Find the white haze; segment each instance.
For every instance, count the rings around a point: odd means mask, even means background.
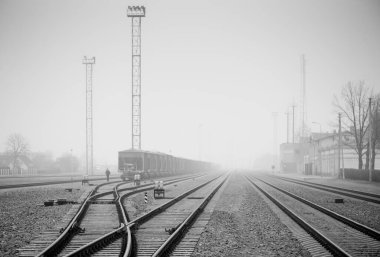
[[[172,0],[152,1],[103,1],[0,0],[0,151],[4,150],[6,138],[13,133],[20,133],[29,141],[32,151],[52,151],[56,155],[73,150],[73,154],[80,156],[85,153],[85,71],[82,59],[84,55],[96,57],[93,82],[94,142],[94,156],[97,163],[117,163],[117,151],[131,148],[131,21],[126,16],[127,5],[145,5],[147,10],[142,22],[142,149],[164,152],[179,156],[247,167],[263,154],[273,152],[273,129],[272,112],[278,112],[279,143],[286,141],[285,110],[300,98],[300,54],[306,54],[306,71],[308,118],[312,130],[319,131],[319,126],[313,125],[311,121],[320,122],[324,131],[333,129],[330,125],[335,118],[332,109],[333,94],[339,94],[342,86],[349,80],[365,80],[367,85],[380,89],[380,1],[372,0],[270,1],[266,0],[212,1],[176,1]]]

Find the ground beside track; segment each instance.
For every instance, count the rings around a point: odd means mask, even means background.
[[[64,176],[34,176],[26,177],[28,176],[10,177],[0,177],[0,190],[6,190],[14,188],[18,188],[36,186],[44,186],[42,185],[36,185],[39,183],[43,183],[47,186],[49,183],[60,184],[64,184],[69,185],[72,183],[81,182],[83,177],[82,175],[68,175]],[[89,176],[89,183],[94,183],[96,184],[105,179],[107,177],[104,175],[99,176],[95,175],[93,176]],[[110,177],[110,180],[120,180],[120,176],[115,175]]]
[[[72,206],[71,204],[48,207],[43,207],[43,202],[49,199],[65,198],[70,201],[76,201],[84,193],[89,190],[90,186],[83,186],[79,183],[74,183],[70,184],[64,184],[16,189],[0,190],[0,256],[17,256],[17,249],[27,245],[31,240],[42,232],[53,227],[60,222]],[[73,188],[72,193],[65,191],[65,188]]]
[[[237,174],[232,174],[217,204],[192,256],[196,257],[201,256],[306,256],[310,256],[309,252],[302,247],[302,246],[285,225],[283,225],[276,215],[263,200],[257,192],[243,177]]]
[[[376,194],[380,194],[380,182],[370,182],[362,180],[339,179],[334,177],[320,176],[311,175],[297,174],[285,174],[279,173],[281,174],[275,174],[282,177],[284,177],[303,180],[307,182],[317,183],[325,185],[339,187],[352,190],[356,190]]]

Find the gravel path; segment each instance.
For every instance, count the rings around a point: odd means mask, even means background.
[[[72,183],[73,187],[70,185],[60,185],[4,190],[0,191],[0,256],[16,256],[17,252],[16,249],[20,248],[26,245],[35,237],[47,229],[53,228],[55,224],[61,220],[71,207],[72,204],[48,207],[43,207],[43,202],[49,199],[65,198],[70,201],[76,201],[85,191],[86,187],[82,187],[77,183]],[[71,193],[64,190],[66,188],[75,188]]]
[[[237,174],[233,174],[215,208],[210,220],[201,236],[197,246],[193,254],[194,257],[203,256],[310,256],[307,250],[304,249],[296,238],[292,234],[285,225],[282,224],[277,217],[253,188],[244,178]]]
[[[356,221],[360,223],[380,231],[380,205],[340,195],[323,191],[294,183],[271,179],[262,177],[267,181],[283,189],[324,207]],[[334,202],[334,198],[344,198],[344,204],[338,204]]]

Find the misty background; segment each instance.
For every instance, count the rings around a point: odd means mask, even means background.
[[[271,0],[207,1],[94,1],[0,0],[0,152],[5,151],[5,143],[10,134],[19,133],[28,140],[32,152],[49,152],[56,157],[68,153],[83,158],[86,151],[85,102],[85,67],[82,63],[83,56],[96,57],[93,73],[93,112],[94,158],[96,164],[117,165],[117,152],[131,148],[131,21],[126,15],[127,5],[145,5],[146,17],[142,19],[142,149],[162,152],[186,158],[207,160],[229,166],[252,167],[258,159],[273,152],[273,112],[278,112],[278,143],[286,141],[286,112],[293,103],[298,107],[301,93],[300,55],[306,56],[306,81],[307,117],[310,131],[331,131],[336,129],[336,116],[332,103],[334,97],[348,81],[365,80],[365,85],[380,90],[380,0],[337,0],[307,1],[301,0],[275,1]]]

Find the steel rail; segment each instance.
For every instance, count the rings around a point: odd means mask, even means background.
[[[124,237],[123,240],[123,244],[130,245],[132,240],[130,230],[125,224],[129,222],[125,211],[120,200],[120,196],[118,191],[118,187],[124,183],[120,183],[115,186],[113,191],[115,200],[120,223],[119,228],[108,233],[79,248],[76,250],[64,256],[66,257],[81,256],[85,256],[90,255],[96,252],[101,248],[103,248],[124,235],[126,229],[127,238],[127,242],[124,243]]]
[[[329,216],[334,218],[338,220],[355,229],[360,231],[369,236],[370,236],[375,239],[380,241],[380,232],[367,226],[366,226],[346,217],[319,205],[314,203],[294,194],[282,189],[256,177],[254,177],[258,180],[268,185],[285,194],[306,204],[309,206],[322,212]]]
[[[380,194],[371,193],[367,192],[350,189],[340,187],[329,185],[322,184],[308,181],[303,181],[298,179],[282,177],[283,176],[272,176],[278,178],[279,178],[284,180],[295,181],[308,184],[325,187],[335,189],[353,193],[358,194],[359,194],[376,198],[380,198]]]
[[[131,187],[119,189],[118,191],[120,192],[129,191],[142,188],[142,187],[147,187],[145,190],[149,190],[154,188],[155,187],[150,185],[154,185],[154,183],[147,183],[147,184]],[[174,179],[164,180],[165,184],[168,185],[186,180],[203,176],[204,175],[198,175],[196,176],[189,176],[182,178],[178,178]],[[112,190],[109,191],[96,194],[93,195],[93,196],[98,198],[106,195],[113,194],[114,191]],[[148,187],[146,186],[150,186],[152,187]]]
[[[61,251],[65,244],[69,241],[72,234],[76,232],[75,228],[79,228],[78,221],[79,219],[82,215],[87,209],[89,200],[93,191],[91,191],[84,201],[76,214],[71,220],[68,225],[58,238],[47,247],[40,253],[36,256],[38,257],[47,256],[45,257],[55,256]]]
[[[129,222],[129,219],[127,213],[121,201],[125,198],[120,197],[119,192],[126,191],[136,190],[126,194],[127,196],[139,193],[140,192],[152,189],[154,188],[154,186],[146,187],[155,183],[153,183],[132,187],[127,188],[119,189],[120,186],[129,182],[130,181],[125,181],[127,182],[122,182],[116,185],[113,190],[96,194],[95,193],[99,187],[108,184],[114,183],[115,182],[110,182],[97,186],[89,195],[89,196],[84,203],[86,208],[82,210],[82,207],[72,220],[76,218],[75,223],[76,224],[80,223],[78,221],[82,219],[90,204],[97,198],[110,194],[114,194],[114,202],[116,202],[116,205],[120,222],[120,227],[100,237],[70,253],[66,256],[86,255],[91,252],[95,252],[107,245],[121,236],[124,236],[126,230],[127,238],[127,242],[123,243],[123,246],[121,250],[121,255],[125,252],[129,253],[132,243],[130,227],[125,225]],[[165,184],[167,185],[194,178],[199,177],[199,175],[194,176],[187,176],[184,178],[178,178],[171,180],[167,180],[171,182]],[[63,248],[62,239],[58,241],[59,238],[50,245],[53,247],[59,247],[58,252]],[[55,251],[51,252],[52,251],[47,252],[48,255],[38,255],[41,256],[50,256],[50,254],[57,252],[54,248]],[[71,233],[67,229],[72,224],[68,223],[70,224],[63,233]]]
[[[161,205],[149,212],[144,215],[129,222],[127,225],[131,229],[141,224],[160,213],[181,200],[187,196],[205,186],[214,181],[222,176],[222,175],[219,176],[198,186],[194,188],[189,190],[166,203]],[[130,248],[126,250],[124,257],[131,256],[132,256],[133,247],[130,247]],[[123,199],[128,196],[135,192],[132,192],[122,196]]]
[[[198,186],[192,189],[191,189],[179,196],[166,203],[161,205],[142,216],[131,221],[130,220],[131,225],[133,223],[134,226],[144,223],[147,220],[168,208],[169,207],[178,202],[190,194],[207,185],[208,184],[221,177],[222,176],[219,176]],[[130,195],[126,194],[121,197],[126,197]],[[137,191],[132,192],[133,193]]]
[[[380,199],[380,195],[363,192],[354,190],[339,188],[337,187],[327,186],[315,183],[309,182],[305,182],[297,180],[289,179],[277,176],[272,176],[274,177],[283,180],[306,186],[338,194],[343,195],[362,200],[375,203],[380,205]],[[369,196],[373,198],[369,198],[365,196]],[[379,198],[379,199],[372,199],[374,198]]]
[[[116,182],[106,182],[108,183],[99,184],[93,189],[82,203],[79,209],[74,217],[70,221],[59,237],[54,241],[40,253],[36,256],[39,257],[45,256],[48,257],[57,255],[61,251],[65,244],[69,242],[71,237],[80,230],[79,224],[82,219],[87,211],[90,203],[96,195],[95,194],[98,189],[102,186],[110,184]]]
[[[189,229],[196,219],[198,217],[205,207],[215,194],[225,182],[228,179],[229,175],[229,173],[218,186],[213,189],[213,190],[208,196],[185,220],[174,232],[160,247],[152,256],[155,257],[164,256],[169,253],[171,249],[177,245],[178,243],[185,234],[188,229]]]
[[[248,181],[268,198],[275,204],[305,230],[308,233],[323,246],[334,255],[337,256],[347,257],[351,257],[352,256],[343,249],[322,234],[298,215],[286,207],[267,192],[260,187],[249,178],[245,176]]]

